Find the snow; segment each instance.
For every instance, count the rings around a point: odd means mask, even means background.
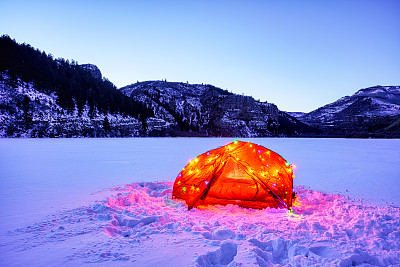
[[[0,266],[75,266],[79,265],[112,266],[216,266],[220,265],[239,266],[253,266],[290,265],[294,266],[325,265],[350,266],[359,264],[384,266],[400,264],[400,189],[398,161],[400,157],[400,140],[320,139],[239,139],[254,142],[272,149],[296,166],[295,189],[300,199],[292,213],[277,209],[257,210],[246,209],[231,205],[188,210],[184,203],[169,199],[174,178],[186,164],[187,160],[216,147],[229,143],[233,139],[213,138],[136,138],[124,139],[0,139],[0,211],[4,219],[0,223]]]
[[[18,123],[25,114],[21,106],[16,103],[26,96],[30,99],[30,110],[33,122],[39,123],[43,122],[45,126],[40,131],[43,135],[48,136],[52,134],[56,136],[60,134],[57,129],[61,127],[64,131],[64,135],[77,136],[82,135],[81,130],[87,130],[101,127],[105,117],[107,116],[112,127],[116,125],[129,127],[133,136],[138,136],[141,125],[138,119],[128,116],[124,116],[117,113],[106,113],[108,114],[99,113],[96,108],[93,112],[92,116],[89,116],[89,108],[88,104],[84,105],[81,115],[78,115],[78,108],[76,104],[74,110],[70,113],[57,104],[57,97],[55,93],[48,95],[36,90],[33,84],[20,81],[18,81],[18,87],[14,88],[7,85],[5,81],[0,81],[0,137],[10,136],[15,137],[28,136],[26,137],[38,136],[32,133],[32,129],[27,130],[21,129]],[[12,134],[8,134],[6,131],[7,127],[15,128]],[[6,79],[8,75],[0,73],[1,78]]]

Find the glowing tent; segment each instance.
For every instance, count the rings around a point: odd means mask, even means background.
[[[234,142],[222,147],[207,152],[190,161],[186,167],[179,173],[174,183],[172,197],[178,199],[185,200],[189,209],[199,206],[204,206],[218,204],[222,205],[235,204],[243,207],[261,209],[269,207],[274,208],[290,208],[295,197],[293,190],[293,173],[292,166],[278,154],[264,147],[248,142],[234,141]]]

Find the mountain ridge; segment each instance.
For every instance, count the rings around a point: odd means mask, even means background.
[[[193,84],[160,80],[139,82],[117,89],[107,78],[103,77],[97,66],[92,64],[79,65],[73,60],[57,59],[26,44],[18,44],[8,36],[1,36],[0,44],[0,137],[104,137],[179,136],[265,137],[293,136],[298,137],[400,137],[400,86],[377,86],[361,89],[351,96],[346,96],[308,113],[286,112],[279,110],[275,104],[256,100],[250,96],[239,95],[209,84]]]
[[[400,118],[400,86],[382,86],[379,85],[361,89],[350,96],[345,96],[331,103],[325,105],[313,111],[298,116],[299,120],[311,126],[319,128],[323,134],[332,135],[358,136],[356,129],[363,136],[369,136],[382,137],[394,135],[395,136],[400,136],[400,129],[393,127],[388,127]],[[388,134],[384,133],[389,130]]]
[[[160,118],[172,124],[177,123],[180,128],[175,130],[183,130],[197,132],[203,135],[220,136],[234,136],[257,137],[287,135],[292,135],[313,134],[315,130],[297,120],[291,116],[279,110],[275,104],[256,101],[252,97],[235,94],[209,84],[192,84],[180,82],[152,81],[146,81],[129,85],[118,89],[136,101],[141,101],[145,102],[147,106],[153,108],[153,112]]]

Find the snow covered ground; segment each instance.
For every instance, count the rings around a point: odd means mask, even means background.
[[[239,139],[258,143],[278,153],[291,163],[296,164],[295,189],[301,201],[291,215],[284,210],[249,210],[233,206],[188,211],[184,204],[170,200],[172,182],[188,160],[206,151],[229,143],[233,139],[213,138],[140,138],[134,139],[0,139],[0,215],[0,266],[76,266],[85,264],[95,266],[205,266],[226,265],[234,266],[309,265],[376,265],[381,266],[400,265],[400,170],[397,163],[400,158],[400,140],[320,139]]]

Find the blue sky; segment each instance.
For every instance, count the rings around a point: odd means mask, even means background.
[[[1,0],[0,34],[7,34],[20,43],[24,42],[59,57],[76,60],[80,63],[95,63],[107,78],[119,88],[138,81],[163,79],[193,83],[208,83],[236,93],[250,95],[257,99],[274,103],[282,110],[308,112],[343,96],[352,94],[359,89],[376,85],[400,85],[400,1],[351,1],[206,1],[56,1],[33,1]]]

